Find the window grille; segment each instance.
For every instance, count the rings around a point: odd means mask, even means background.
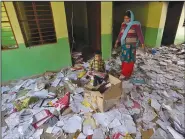
[[[24,38],[26,46],[28,47],[40,45],[48,44],[57,42],[56,34],[54,24],[51,6],[50,2],[45,1],[41,2],[42,1],[31,2],[25,1],[27,2],[14,2],[14,6],[17,14],[18,19]]]

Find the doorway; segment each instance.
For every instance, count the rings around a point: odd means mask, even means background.
[[[134,14],[135,20],[143,23],[142,24],[141,26],[143,26],[147,24],[147,20],[149,19],[145,18],[148,16],[149,6],[149,2],[147,1],[118,1],[114,1],[113,4],[113,21],[112,23],[113,25],[112,46],[114,46],[119,34],[121,25],[123,23],[124,19],[124,15],[127,10],[131,10]],[[145,28],[142,28],[143,36],[145,33]]]
[[[101,50],[101,3],[99,2],[87,2],[83,1],[79,2],[66,1],[64,2],[65,6],[66,16],[68,32],[70,48],[72,53],[75,52],[82,52],[82,56],[84,60],[85,61],[86,61],[93,57],[94,51],[99,50]]]
[[[178,26],[180,19],[181,14],[183,7],[184,2],[179,1],[175,2],[177,1],[173,1],[169,2],[167,14],[165,24],[162,40],[162,45],[169,45],[174,44],[175,38],[177,32]]]
[[[100,2],[94,1],[85,2],[87,3],[87,12],[88,22],[89,34],[89,38],[91,49],[92,47],[94,51],[97,50],[101,50],[101,2],[99,1]]]

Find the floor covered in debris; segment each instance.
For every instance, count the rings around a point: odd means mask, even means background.
[[[18,139],[22,138],[27,139],[47,139],[64,138],[83,139],[92,137],[94,139],[107,138],[108,136],[112,139],[128,138],[145,139],[183,139],[185,135],[185,109],[184,111],[185,105],[184,98],[185,94],[184,89],[185,67],[185,54],[185,45],[180,45],[182,46],[161,47],[157,49],[149,50],[146,54],[141,50],[137,50],[137,59],[132,77],[128,80],[122,82],[122,94],[119,100],[112,108],[105,112],[100,112],[96,110],[96,106],[84,99],[85,90],[83,85],[87,82],[86,78],[80,77],[83,71],[81,70],[72,71],[71,68],[62,69],[60,72],[55,73],[49,72],[45,73],[40,77],[25,80],[13,81],[6,85],[2,86],[2,121],[3,125],[2,130],[2,137],[5,139]],[[121,62],[119,56],[115,56],[106,62],[106,70],[112,75],[119,77]],[[83,63],[83,68],[88,70],[88,63]],[[74,83],[74,81],[81,82],[79,86]],[[81,55],[77,53],[72,56],[77,57]]]

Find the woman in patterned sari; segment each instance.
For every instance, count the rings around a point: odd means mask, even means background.
[[[129,79],[132,74],[134,66],[134,64],[136,60],[136,49],[138,46],[140,41],[143,49],[144,47],[144,38],[141,30],[141,26],[139,22],[138,21],[134,21],[134,15],[132,11],[128,10],[125,15],[124,18],[124,22],[122,23],[120,32],[117,39],[114,47],[117,48],[119,43],[121,42],[121,47],[122,51],[121,55],[122,67],[122,73],[120,77],[120,79]]]

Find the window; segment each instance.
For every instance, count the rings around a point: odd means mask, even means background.
[[[184,19],[183,26],[184,28],[185,26],[185,21]]]
[[[45,1],[41,2],[42,1],[35,2],[31,2],[25,1],[27,2],[14,2],[14,6],[17,14],[18,19],[25,42],[27,48],[32,46],[48,44],[57,42],[56,35],[55,31],[53,18],[52,11],[51,7],[50,2]]]
[[[4,4],[4,2],[2,2],[1,9],[2,10],[1,15],[2,13],[1,20],[1,49],[4,50],[9,49],[13,49],[18,48],[14,33],[12,29],[12,28],[7,12],[6,8]]]

